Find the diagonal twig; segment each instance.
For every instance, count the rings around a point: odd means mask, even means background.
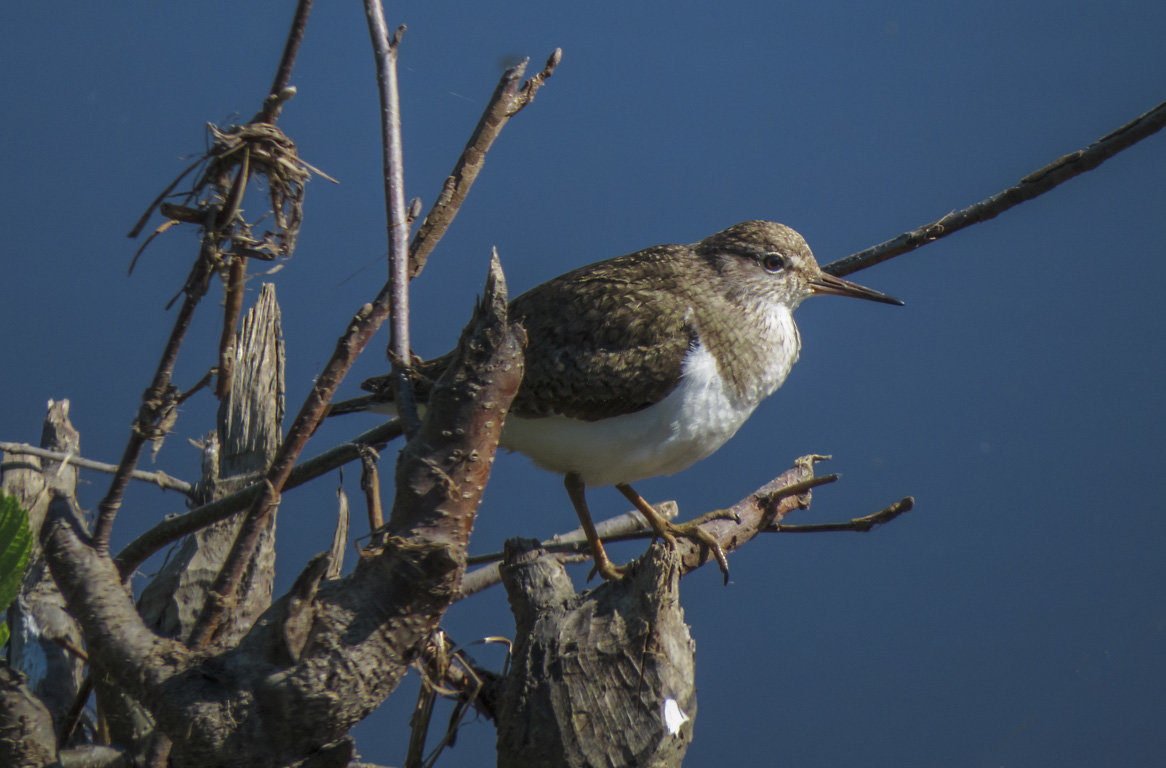
[[[443,185],[442,190],[414,237],[410,247],[410,278],[415,277],[422,271],[431,252],[455,218],[471,187],[483,166],[487,152],[510,118],[531,102],[544,81],[551,76],[562,58],[562,50],[556,48],[539,73],[523,83],[522,79],[529,62],[528,58],[508,69],[502,76],[467,144]]]
[[[172,407],[171,380],[178,353],[184,340],[196,307],[208,288],[210,276],[213,272],[209,254],[210,248],[205,240],[184,289],[186,296],[178,313],[152,381],[143,396],[141,406],[132,426],[131,433],[109,489],[99,504],[93,539],[94,545],[99,552],[107,552],[113,523],[145,443],[157,437],[157,424]]]
[[[914,508],[914,497],[905,497],[899,501],[873,514],[851,519],[850,521],[839,523],[799,524],[785,524],[779,521],[768,530],[775,532],[788,533],[833,532],[853,531],[858,532],[867,532],[877,525],[883,525]]]
[[[837,276],[844,276],[913,250],[968,226],[988,220],[1021,203],[1036,197],[1072,178],[1095,168],[1108,159],[1166,126],[1166,101],[1085,148],[1066,155],[1021,179],[1017,184],[967,208],[949,213],[938,220],[902,234],[897,237],[823,266],[822,270]]]
[[[83,458],[72,454],[55,451],[20,443],[0,442],[0,451],[13,455],[31,455],[56,461],[82,468],[111,474],[117,472],[117,465]],[[163,489],[175,490],[189,496],[195,491],[190,483],[173,477],[161,471],[149,472],[135,469],[131,474],[131,479],[153,484]]]
[[[267,98],[261,111],[253,118],[251,122],[273,122],[278,116],[280,107],[287,97],[286,93],[289,87],[292,69],[306,30],[306,26],[312,6],[312,0],[299,0],[276,73]]]
[[[180,514],[168,517],[130,542],[114,559],[124,580],[154,553],[183,537],[227,518],[252,504],[265,487],[260,481],[225,497]],[[402,432],[398,420],[391,420],[365,432],[351,440],[297,465],[292,471],[284,486],[284,490],[302,485],[345,464],[360,459],[364,446],[380,446],[400,436]]]

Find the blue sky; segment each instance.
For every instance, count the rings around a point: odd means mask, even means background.
[[[688,763],[962,766],[1144,764],[1161,755],[1166,626],[1166,413],[1163,310],[1166,136],[1158,135],[1056,191],[988,222],[853,277],[908,301],[905,308],[817,298],[798,310],[804,353],[788,382],[719,453],[679,475],[637,485],[649,499],[679,499],[683,515],[732,504],[807,453],[831,453],[842,481],[819,491],[803,522],[849,519],[913,494],[917,510],[870,535],[773,536],[734,554],[729,588],[713,568],[685,580],[682,599],[696,642],[700,710]],[[496,245],[515,293],[578,265],[661,242],[691,242],[745,218],[769,218],[792,225],[826,263],[986,197],[1059,156],[1084,146],[1166,98],[1165,5],[1145,2],[827,3],[425,3],[389,3],[389,25],[408,24],[401,63],[407,193],[432,201],[506,64],[527,55],[536,67],[558,45],[564,61],[535,102],[505,129],[463,211],[413,290],[415,349],[424,356],[443,353],[456,341]],[[0,11],[4,166],[0,179],[5,361],[0,439],[37,442],[46,399],[69,397],[86,457],[115,462],[172,318],[162,307],[184,279],[195,243],[192,233],[171,234],[149,249],[131,279],[124,272],[137,245],[124,236],[146,205],[204,146],[204,123],[246,119],[259,107],[284,41],[291,2],[9,6]],[[356,2],[316,7],[292,82],[300,89],[280,121],[307,160],[342,182],[312,181],[299,251],[273,279],[284,311],[289,407],[297,408],[349,317],[382,283],[385,242],[373,68],[362,11]],[[560,480],[515,455],[498,461],[471,548],[491,552],[509,535],[544,536],[575,526]],[[286,495],[279,522],[281,585],[331,539],[335,480]],[[366,759],[389,764],[402,760],[415,680],[355,732]],[[189,402],[156,467],[192,480],[199,456],[184,440],[212,428],[214,407],[207,396]],[[452,609],[447,628],[460,643],[513,630],[500,590]],[[188,387],[213,363],[217,295],[202,308],[176,375]],[[182,505],[178,497],[135,487],[114,533],[120,543]],[[495,736],[489,724],[470,723],[442,766],[482,765]],[[307,451],[313,455],[372,424],[358,419],[322,428]],[[378,336],[344,388],[386,369]],[[625,510],[612,489],[589,494],[598,517]],[[93,508],[108,478],[88,474],[82,500]],[[617,560],[638,554],[638,544],[615,549]]]

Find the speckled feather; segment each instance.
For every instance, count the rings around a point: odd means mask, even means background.
[[[555,415],[590,421],[636,412],[664,399],[678,384],[686,355],[700,343],[712,353],[731,393],[755,404],[770,393],[770,384],[758,376],[770,364],[776,348],[791,341],[773,337],[787,331],[772,326],[769,304],[784,300],[792,309],[809,290],[803,286],[775,280],[758,262],[764,254],[777,252],[796,262],[814,258],[799,234],[781,224],[749,220],[691,245],[660,245],[576,269],[533,288],[511,302],[511,318],[521,322],[528,335],[525,376],[510,413],[527,418]],[[418,397],[423,401],[428,384],[448,365],[449,355],[419,364]],[[363,382],[362,388],[392,399],[388,376],[378,376]],[[793,355],[796,360],[798,344],[794,329]]]

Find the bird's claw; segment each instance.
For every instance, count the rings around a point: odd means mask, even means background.
[[[669,522],[665,530],[660,532],[660,537],[664,539],[671,547],[675,548],[677,536],[686,538],[711,551],[719,566],[726,585],[729,581],[729,568],[727,556],[722,546],[714,536],[699,525],[705,520],[703,519],[681,524],[674,524]]]
[[[626,567],[622,566],[617,566],[610,561],[606,559],[602,562],[595,560],[586,581],[590,581],[598,573],[605,581],[617,581],[623,578],[626,572]]]

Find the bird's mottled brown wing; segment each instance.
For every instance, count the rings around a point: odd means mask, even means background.
[[[528,335],[524,381],[513,403],[512,412],[528,418],[556,414],[589,421],[638,411],[664,398],[678,383],[685,355],[696,341],[696,330],[689,310],[677,289],[676,258],[682,246],[660,246],[639,253],[590,265],[543,283],[512,301],[511,318],[522,323]]]
[[[514,414],[529,418],[559,415],[590,421],[635,412],[662,400],[678,383],[685,355],[697,341],[697,331],[684,298],[676,263],[686,248],[670,244],[586,266],[535,287],[510,302],[510,317],[524,325],[528,339],[524,379],[510,409]],[[418,364],[417,399],[425,401],[432,382],[445,370],[453,356],[449,354]],[[390,375],[368,378],[360,387],[390,402],[393,398]]]

